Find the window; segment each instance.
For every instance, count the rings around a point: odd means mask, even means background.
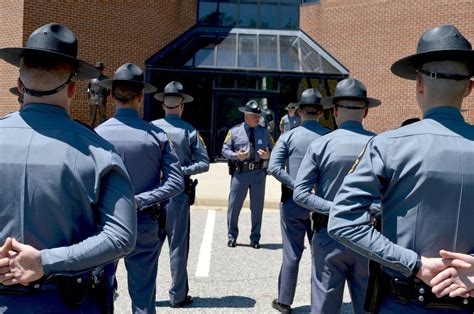
[[[256,59],[257,61],[256,54],[256,35],[243,35],[243,34],[239,36],[239,57],[238,66],[244,68],[257,68]]]
[[[217,53],[217,67],[236,67],[236,36],[233,34],[229,34],[228,36],[219,38],[219,41]]]
[[[263,69],[278,70],[278,47],[277,36],[273,35],[259,35],[259,68]]]
[[[218,21],[218,1],[216,0],[207,0],[205,1],[201,1],[199,2],[198,23],[204,25],[216,25]]]

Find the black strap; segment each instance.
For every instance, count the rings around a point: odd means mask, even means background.
[[[439,79],[459,80],[459,81],[463,80],[467,80],[471,78],[473,76],[469,74],[468,75],[454,74],[443,73],[437,72],[432,72],[420,69],[417,69],[417,72],[421,73],[432,78]]]
[[[337,108],[341,108],[355,110],[359,110],[366,109],[368,106],[367,102],[366,105],[364,107],[356,106],[352,106],[336,104],[335,107]]]
[[[40,91],[29,89],[26,87],[24,83],[20,80],[23,86],[24,92],[25,93],[35,97],[39,97],[51,95],[56,93],[60,91],[66,87],[72,80],[76,75],[77,74],[73,71],[67,81],[54,89],[46,91]]]

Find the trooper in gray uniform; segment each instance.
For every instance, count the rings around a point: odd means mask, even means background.
[[[273,146],[273,141],[267,129],[259,126],[259,120],[262,112],[258,104],[255,100],[250,100],[244,107],[240,107],[239,111],[243,112],[245,117],[245,122],[235,126],[230,129],[224,141],[222,149],[222,155],[228,159],[229,169],[231,176],[231,183],[228,204],[227,218],[228,234],[228,247],[235,247],[239,231],[238,226],[239,215],[248,191],[250,189],[250,199],[251,221],[252,225],[250,239],[250,246],[256,249],[260,249],[260,232],[261,228],[265,193],[266,171],[271,150]]]
[[[190,207],[194,202],[197,180],[192,180],[191,175],[207,172],[209,168],[209,159],[204,141],[194,127],[181,119],[185,104],[193,101],[192,97],[184,93],[182,84],[173,80],[166,85],[163,93],[158,93],[154,95],[156,99],[163,102],[162,106],[165,113],[165,118],[153,121],[155,125],[163,129],[173,143],[181,163],[181,170],[184,176],[185,184],[184,192],[175,196],[162,204],[165,209],[166,219],[166,232],[161,233],[160,241],[162,245],[167,236],[169,246],[172,282],[169,292],[171,307],[176,308],[192,304],[192,297],[188,295],[189,288],[188,283],[187,265],[189,249],[190,217]]]
[[[296,113],[297,107],[298,107],[297,103],[291,103],[284,109],[288,111],[288,114],[284,115],[281,119],[279,124],[279,128],[281,133],[282,134],[300,125],[301,119]]]
[[[113,78],[99,82],[103,87],[111,90],[117,109],[114,116],[96,128],[96,132],[115,146],[124,161],[132,180],[137,206],[138,232],[136,247],[130,254],[125,257],[125,265],[127,269],[129,293],[132,301],[132,313],[155,313],[156,282],[158,259],[160,251],[159,240],[159,234],[163,228],[159,226],[163,214],[159,204],[173,196],[183,191],[184,184],[179,161],[172,144],[163,130],[140,118],[137,110],[144,94],[157,91],[155,87],[144,82],[144,74],[136,64],[127,63],[117,68]]]
[[[103,74],[105,67],[103,62],[97,62],[95,67],[101,72],[98,77],[94,78],[88,82],[86,91],[88,95],[89,99],[90,111],[90,120],[89,122],[91,127],[94,129],[97,118],[97,111],[99,112],[99,116],[98,123],[102,123],[106,118],[106,106],[107,98],[109,94],[109,90],[100,85],[100,81],[108,79],[108,77]]]
[[[327,230],[328,215],[335,196],[345,176],[369,140],[375,134],[363,128],[362,121],[367,115],[369,109],[380,105],[380,101],[367,97],[366,87],[358,80],[348,78],[338,83],[335,92],[335,96],[323,99],[321,103],[328,107],[335,106],[334,114],[338,129],[316,140],[310,145],[302,162],[296,178],[294,192],[294,201],[312,212],[313,228],[314,234],[311,242],[312,250],[311,305],[311,313],[339,313],[343,298],[345,280],[348,281],[353,307],[355,313],[363,313],[364,295],[366,289],[368,276],[368,260],[329,237]]]
[[[331,131],[318,123],[324,109],[321,103],[321,95],[319,91],[314,89],[307,89],[301,94],[298,112],[302,122],[300,126],[289,131],[280,136],[271,153],[269,164],[269,171],[276,179],[282,183],[282,194],[280,206],[280,221],[283,249],[283,256],[278,283],[278,298],[273,300],[272,306],[283,313],[290,313],[295,293],[299,268],[299,263],[303,253],[305,236],[311,241],[313,234],[308,210],[297,205],[293,200],[293,192],[296,176],[302,160],[310,143]]]
[[[474,239],[472,232],[474,194],[470,191],[474,190],[474,127],[464,121],[460,111],[463,100],[471,92],[474,82],[470,80],[474,73],[474,52],[468,40],[452,25],[444,25],[426,31],[419,40],[416,54],[401,59],[392,65],[391,70],[397,76],[416,81],[416,95],[419,106],[423,113],[423,120],[382,134],[370,140],[363,154],[346,177],[335,198],[328,225],[330,235],[350,248],[381,265],[383,269],[369,280],[368,299],[373,311],[377,310],[381,313],[472,313],[474,300],[448,297],[438,298],[432,294],[428,285],[433,277],[448,266],[439,256],[440,249],[468,254],[474,252]],[[369,222],[370,218],[369,206],[375,199],[381,199],[382,232],[378,232]]]
[[[101,313],[101,301],[93,290],[92,269],[121,258],[134,248],[136,237],[136,219],[131,182],[121,158],[110,144],[90,130],[71,120],[68,114],[70,103],[76,92],[76,80],[87,80],[98,75],[98,71],[91,65],[77,58],[77,41],[75,35],[63,25],[51,23],[37,29],[30,35],[25,48],[0,48],[0,58],[11,64],[19,67],[18,88],[23,92],[25,105],[21,110],[0,119],[0,175],[4,181],[0,186],[0,312],[5,313]]]

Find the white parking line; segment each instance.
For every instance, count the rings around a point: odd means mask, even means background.
[[[213,236],[215,222],[216,210],[209,210],[208,212],[207,219],[203,236],[195,275],[197,277],[207,277],[209,273]]]

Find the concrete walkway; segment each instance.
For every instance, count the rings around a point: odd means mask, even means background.
[[[199,183],[197,187],[195,207],[211,206],[221,210],[226,210],[230,186],[230,176],[228,172],[227,162],[218,162],[216,163],[211,163],[209,172],[193,176],[193,178],[198,179]],[[268,174],[266,182],[265,202],[264,209],[279,209],[279,205],[281,192],[281,184],[273,177]],[[244,204],[244,208],[249,208],[249,195]]]

